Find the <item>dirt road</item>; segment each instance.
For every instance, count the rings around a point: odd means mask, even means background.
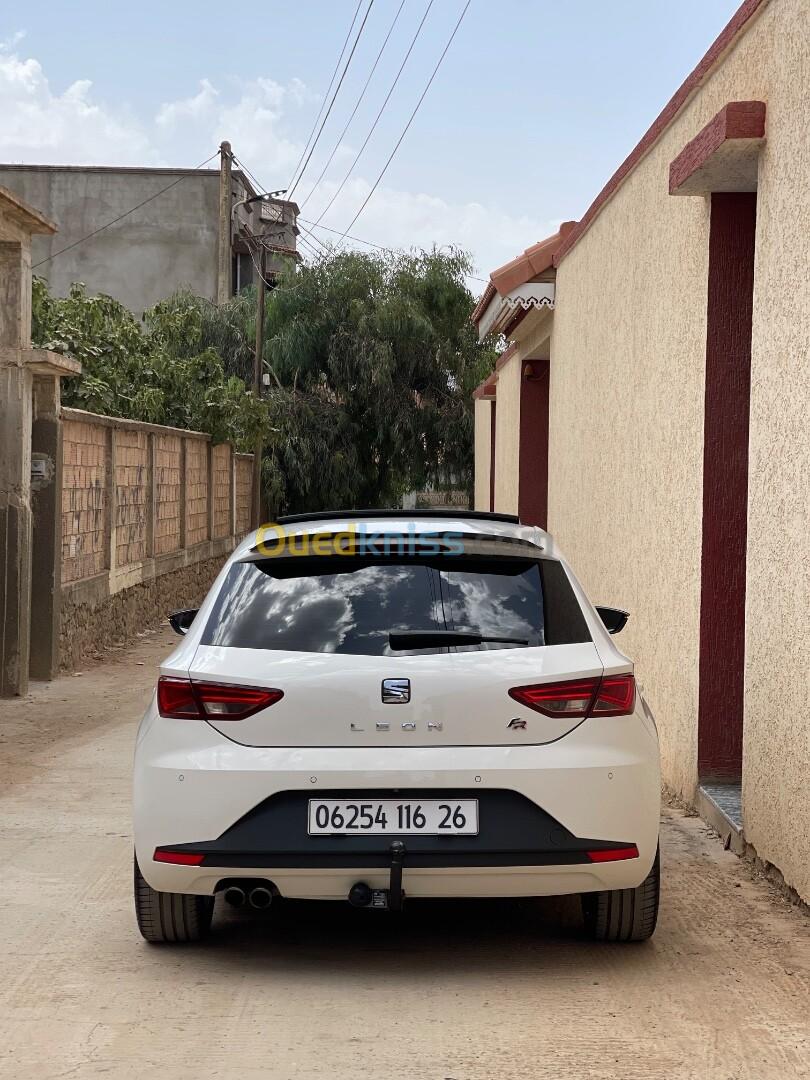
[[[204,946],[168,949],[144,945],[136,932],[131,902],[130,767],[135,724],[151,690],[156,663],[170,649],[171,634],[162,631],[79,676],[36,687],[27,699],[0,703],[0,854],[3,882],[0,910],[0,1076],[9,1078],[116,1077],[367,1080],[557,1080],[561,1078],[739,1080],[810,1077],[810,923],[758,880],[697,820],[667,809],[663,821],[664,895],[658,933],[648,946],[595,946],[579,937],[577,906],[571,902],[427,903],[413,906],[401,920],[337,905],[287,903],[266,914],[217,912],[214,935]]]

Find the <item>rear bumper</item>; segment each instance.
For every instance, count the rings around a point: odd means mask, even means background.
[[[150,708],[139,733],[135,774],[135,842],[140,868],[151,886],[162,891],[210,894],[223,879],[244,876],[270,879],[283,895],[310,898],[344,898],[352,884],[363,879],[373,888],[384,888],[388,879],[388,848],[393,837],[307,837],[303,808],[310,797],[364,792],[370,798],[395,792],[432,798],[451,791],[464,798],[479,798],[482,825],[479,837],[407,837],[402,887],[409,896],[503,896],[548,895],[637,886],[649,872],[657,845],[660,791],[657,739],[642,715],[586,722],[559,742],[542,746],[370,748],[250,748],[231,742],[205,724],[159,719]],[[615,862],[591,862],[586,851],[635,844],[639,857]],[[203,855],[202,865],[176,865],[153,860],[157,847]]]

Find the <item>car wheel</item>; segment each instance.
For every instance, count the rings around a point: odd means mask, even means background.
[[[656,927],[660,892],[660,853],[657,849],[654,862],[649,874],[637,888],[606,891],[582,894],[582,904],[586,932],[596,940],[614,942],[644,941],[651,937]]]
[[[162,892],[152,889],[143,877],[135,858],[134,863],[134,897],[137,920],[140,932],[147,942],[153,943],[186,942],[198,941],[204,938],[210,929],[214,905],[214,897]]]

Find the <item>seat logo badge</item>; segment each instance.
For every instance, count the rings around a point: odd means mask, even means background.
[[[410,680],[406,678],[401,678],[397,679],[383,679],[382,684],[381,696],[383,703],[396,704],[402,704],[410,702]]]
[[[508,722],[507,728],[513,730],[527,730],[527,724],[525,720],[518,718],[513,718]]]

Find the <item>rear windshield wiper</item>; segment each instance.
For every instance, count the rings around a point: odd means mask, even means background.
[[[489,636],[470,631],[448,630],[434,630],[432,631],[397,631],[389,633],[389,646],[395,650],[402,650],[454,646],[477,645],[484,643],[501,643],[528,646],[528,639],[515,637]]]

